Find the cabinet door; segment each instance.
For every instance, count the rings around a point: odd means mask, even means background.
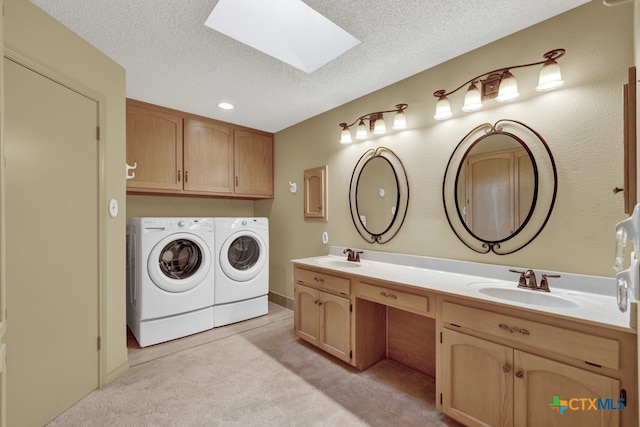
[[[515,426],[579,426],[583,427],[620,426],[620,406],[618,400],[620,389],[619,381],[614,379],[516,350],[515,355],[515,382],[514,386],[515,406]],[[602,409],[597,411],[598,399],[601,399]]]
[[[135,177],[127,181],[127,189],[142,192],[180,192],[182,188],[181,174],[182,170],[182,119],[177,115],[150,108],[145,108],[127,100],[126,135],[126,162],[130,165],[136,164]]]
[[[294,329],[297,336],[319,347],[320,339],[320,325],[319,321],[320,317],[320,293],[318,290],[301,285],[295,284],[295,321]]]
[[[318,219],[327,220],[327,190],[326,186],[327,180],[327,166],[325,166],[304,170],[304,219]]]
[[[320,310],[320,347],[329,353],[349,363],[351,359],[350,309],[350,299],[340,297],[325,293],[321,293]]]
[[[443,378],[441,384],[442,412],[469,426],[513,426],[513,349],[504,346],[446,329],[442,329],[442,365],[440,374]]]
[[[185,119],[184,124],[184,189],[187,191],[211,193],[231,193],[233,189],[233,174],[232,129],[226,126],[208,122]]]
[[[273,137],[258,133],[241,130],[236,130],[234,139],[235,177],[235,193],[238,194],[262,196],[269,197],[273,197]]]

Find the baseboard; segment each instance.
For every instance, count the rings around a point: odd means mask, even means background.
[[[282,306],[289,309],[293,310],[294,308],[294,301],[293,299],[273,292],[269,292],[268,299],[270,301],[274,303]]]
[[[105,381],[101,386],[103,386],[109,383],[126,371],[128,370],[129,366],[128,362],[125,362],[118,367],[114,369],[107,373]]]

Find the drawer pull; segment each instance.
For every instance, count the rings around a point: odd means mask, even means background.
[[[522,377],[523,379],[524,375],[523,371],[517,371],[515,374],[516,377],[521,379]]]
[[[517,332],[523,335],[530,335],[530,333],[528,330],[516,327],[509,327],[508,325],[504,324],[498,324],[499,328],[510,332],[511,333]]]
[[[319,306],[320,306],[324,303],[318,300],[314,300],[314,304],[318,305]]]
[[[316,283],[323,283],[324,281],[324,279],[319,277],[315,277],[313,278]]]
[[[380,294],[382,296],[386,298],[397,299],[397,296],[393,294],[384,292],[385,291],[381,291]]]
[[[510,368],[508,365],[504,365],[502,368],[503,372],[505,373],[509,373],[511,369]]]

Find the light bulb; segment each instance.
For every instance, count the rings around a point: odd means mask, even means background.
[[[463,111],[468,112],[479,110],[482,107],[481,94],[479,90],[475,84],[475,82],[472,82],[468,89],[464,99],[464,104],[462,108]]]
[[[348,127],[344,127],[341,133],[341,137],[340,142],[342,144],[348,144],[352,142],[351,133]]]
[[[436,111],[433,119],[439,120],[443,120],[448,119],[453,116],[452,115],[450,104],[446,96],[441,95],[438,100],[436,104]]]
[[[360,121],[357,126],[355,138],[358,139],[366,139],[368,136],[368,132],[367,127],[362,119]]]
[[[502,102],[506,102],[517,99],[519,95],[517,84],[517,81],[513,75],[509,71],[505,71],[501,78],[498,95],[495,101]]]
[[[540,72],[538,85],[536,88],[537,91],[546,91],[555,89],[563,85],[564,81],[562,80],[561,71],[559,66],[555,60],[549,58],[544,64]]]
[[[382,134],[386,133],[386,125],[383,117],[382,114],[375,120],[374,124],[374,128],[373,133],[376,134]]]
[[[392,129],[396,130],[405,129],[406,129],[407,125],[406,118],[404,111],[400,110],[395,114]]]

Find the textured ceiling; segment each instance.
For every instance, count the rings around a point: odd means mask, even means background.
[[[126,93],[128,97],[200,115],[271,132],[278,131],[472,50],[585,3],[590,0],[304,0],[307,4],[363,42],[310,75],[204,26],[203,25],[218,0],[30,0],[126,69]],[[229,101],[237,107],[225,112],[215,107],[219,101]]]

